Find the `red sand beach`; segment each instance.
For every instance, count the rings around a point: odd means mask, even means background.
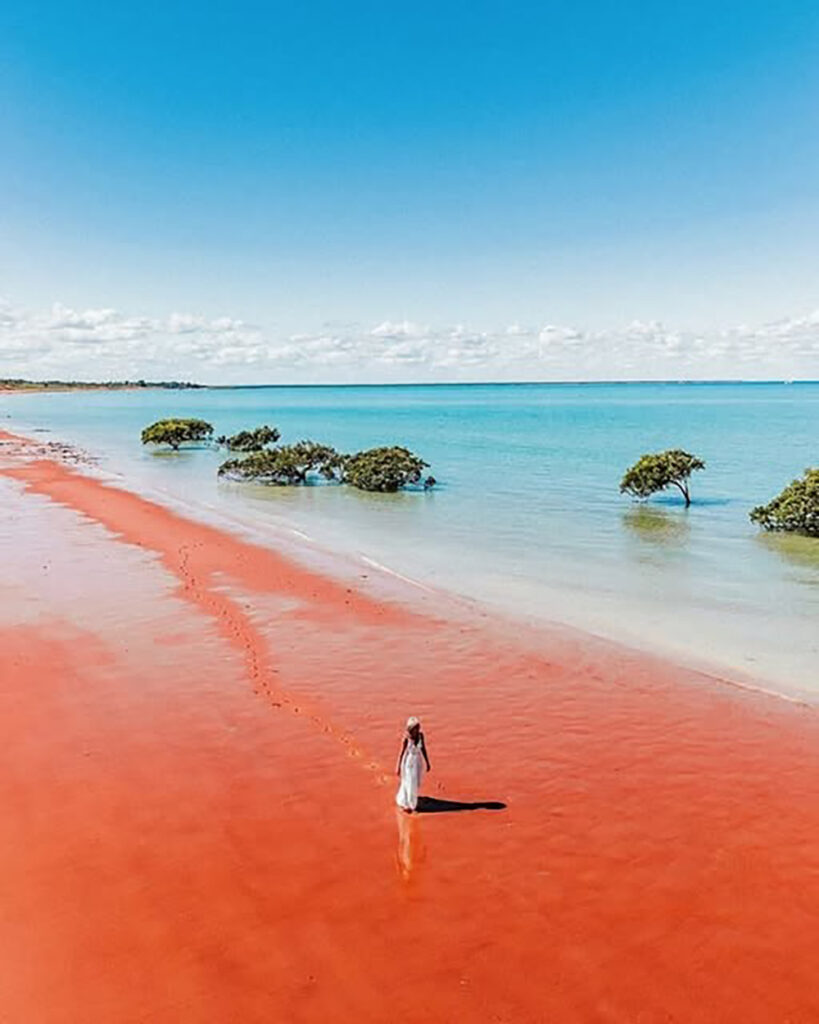
[[[0,1020],[18,1024],[254,1022],[586,1022],[808,1024],[819,1020],[819,720],[816,709],[748,691],[580,635],[518,628],[435,604],[408,604],[320,575],[286,558],[91,478],[21,442],[1,447],[0,688],[3,906],[0,921]],[[424,783],[436,811],[405,818],[393,809],[394,765],[402,723],[410,712],[424,721],[434,770]]]

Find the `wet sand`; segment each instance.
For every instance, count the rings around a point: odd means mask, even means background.
[[[98,481],[23,444],[1,448],[0,682],[3,912],[0,918],[0,1019],[12,1022],[387,1022],[815,1022],[819,1017],[819,726],[816,709],[751,692],[580,635],[512,627],[434,602],[387,599],[365,582],[346,584]],[[412,712],[424,720],[434,772],[425,780],[426,813],[407,818],[393,809],[394,763],[402,722]]]

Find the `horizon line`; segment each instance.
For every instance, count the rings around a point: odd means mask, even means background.
[[[436,381],[382,382],[347,382],[279,383],[199,384],[195,387],[214,390],[281,388],[344,388],[427,387],[526,386],[607,386],[616,384],[631,385],[727,385],[732,384],[763,385],[819,385],[819,378],[771,378],[767,379],[713,378],[693,379],[677,378],[615,379],[598,380],[524,380]]]

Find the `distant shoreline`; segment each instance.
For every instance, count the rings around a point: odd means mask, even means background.
[[[28,393],[90,391],[163,390],[183,390],[204,389],[205,385],[186,382],[115,381],[109,382],[49,381],[34,381],[23,379],[0,379],[0,393]]]

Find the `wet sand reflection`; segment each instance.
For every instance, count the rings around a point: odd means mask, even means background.
[[[507,805],[500,801],[482,801],[466,802],[426,796],[419,796],[416,814],[409,814],[396,807],[396,817],[398,829],[398,844],[396,860],[399,874],[404,881],[409,881],[415,869],[425,860],[426,852],[421,826],[418,819],[420,815],[483,810],[497,811],[506,809]]]
[[[425,858],[425,847],[416,814],[409,814],[396,807],[396,819],[398,828],[397,867],[400,878],[405,882],[409,882],[415,870]]]

